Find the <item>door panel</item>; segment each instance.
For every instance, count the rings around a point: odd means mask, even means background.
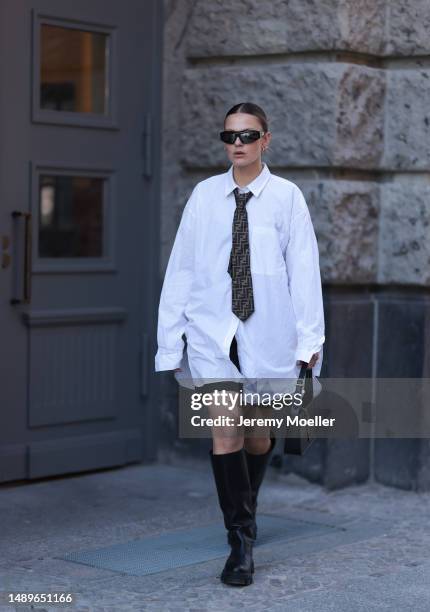
[[[76,1],[65,6],[51,0],[2,0],[0,7],[0,50],[3,60],[0,69],[0,236],[2,252],[0,288],[3,299],[0,308],[2,409],[0,413],[0,481],[37,477],[121,464],[152,456],[154,448],[145,450],[146,441],[152,437],[148,409],[153,391],[147,371],[148,344],[155,324],[152,317],[156,269],[153,248],[157,167],[149,173],[148,147],[141,144],[157,106],[159,57],[155,56],[158,16],[157,2]]]

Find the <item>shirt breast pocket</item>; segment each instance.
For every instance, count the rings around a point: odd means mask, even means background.
[[[286,271],[284,258],[283,257],[278,234],[276,228],[265,226],[254,226],[251,231],[250,250],[250,262],[251,272],[267,275],[277,275]]]

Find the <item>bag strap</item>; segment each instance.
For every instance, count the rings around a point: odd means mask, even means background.
[[[312,368],[308,368],[308,363],[302,363],[302,365],[296,383],[296,388],[295,393],[299,393],[303,396],[305,393],[305,386],[306,378],[312,377]]]

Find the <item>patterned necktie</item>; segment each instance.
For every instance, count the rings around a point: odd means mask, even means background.
[[[243,321],[247,319],[254,311],[254,305],[252,279],[250,267],[250,252],[248,226],[248,220],[246,208],[246,204],[252,196],[252,192],[243,193],[239,193],[239,189],[235,187],[234,192],[236,203],[236,207],[233,220],[232,235],[232,246],[228,268],[228,272],[232,279],[232,311],[237,317]]]

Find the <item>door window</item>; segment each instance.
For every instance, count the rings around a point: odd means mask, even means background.
[[[33,261],[32,268],[34,272],[63,272],[105,270],[115,270],[113,246],[114,239],[113,209],[115,172],[111,169],[92,169],[91,166],[76,168],[64,165],[58,166],[35,163],[33,167],[32,176],[32,213],[34,220],[34,237],[32,253]]]
[[[107,111],[107,58],[108,38],[106,34],[45,24],[41,24],[40,55],[40,108],[52,110],[106,115]]]
[[[48,174],[39,174],[39,224],[38,257],[101,257],[103,253],[103,203],[104,179],[82,176],[67,176]]]
[[[33,25],[34,34],[33,61],[33,121],[37,122],[111,128],[117,128],[114,93],[115,89],[115,45],[116,29],[108,26],[72,21],[35,13]]]

